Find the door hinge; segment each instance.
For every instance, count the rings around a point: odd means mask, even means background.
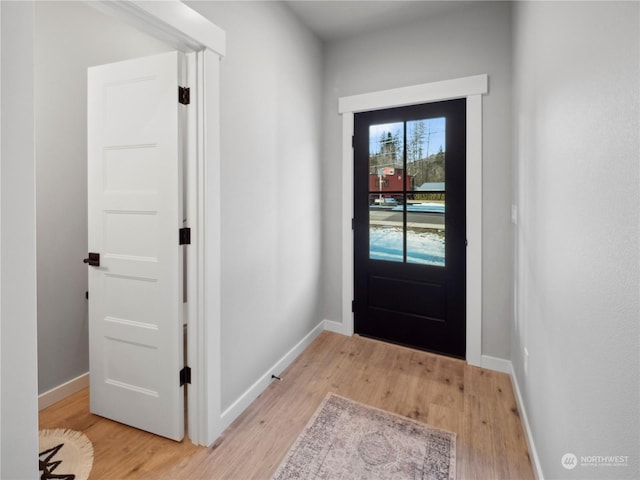
[[[355,311],[355,302],[353,299],[351,305],[352,310],[351,310],[353,314]]]
[[[100,254],[98,253],[88,253],[88,258],[83,259],[83,263],[87,264],[91,266],[98,267],[100,266]]]
[[[186,87],[179,86],[179,103],[185,105],[189,105],[190,103],[190,88]]]
[[[352,135],[352,148],[355,148],[355,136]]]
[[[191,239],[190,228],[184,227],[186,228],[183,228],[179,229],[179,245],[190,245],[191,243]]]
[[[186,366],[184,368],[180,370],[179,374],[180,384],[181,387],[186,384],[191,384],[191,371],[190,367]]]
[[[88,301],[89,297],[89,293],[87,290],[85,293],[85,297]]]
[[[353,217],[351,221],[351,227],[353,231],[355,228],[355,222]]]

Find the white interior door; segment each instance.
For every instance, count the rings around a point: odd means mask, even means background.
[[[169,53],[89,68],[88,76],[88,251],[100,255],[99,266],[89,266],[90,403],[91,412],[177,441],[184,437],[184,397],[178,374],[183,366],[183,325],[182,314],[183,259],[178,232],[183,223],[181,148],[179,120],[183,106],[178,103],[178,87],[184,59],[180,52]]]

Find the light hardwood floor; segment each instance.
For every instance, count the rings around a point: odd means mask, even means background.
[[[40,412],[40,428],[64,427],[83,431],[94,443],[95,458],[91,479],[265,479],[270,477],[326,394],[333,392],[357,401],[413,418],[436,427],[457,432],[457,479],[534,479],[533,473],[509,377],[504,374],[469,366],[462,361],[396,346],[356,336],[348,337],[324,331],[282,375],[283,381],[276,381],[229,427],[211,448],[196,447],[187,440],[177,443],[92,415],[88,411],[88,388]]]

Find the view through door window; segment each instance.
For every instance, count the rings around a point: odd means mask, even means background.
[[[374,260],[431,265],[445,267],[445,151],[446,117],[439,117],[401,122],[369,125],[369,258]]]

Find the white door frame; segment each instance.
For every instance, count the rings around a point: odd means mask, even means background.
[[[226,45],[225,32],[194,10],[177,0],[154,2],[132,0],[128,1],[86,1],[89,5],[118,18],[151,35],[172,45],[178,50],[195,56],[195,62],[191,62],[188,74],[191,91],[191,108],[189,113],[187,169],[186,178],[187,227],[191,228],[191,244],[187,251],[187,273],[188,363],[192,371],[192,383],[188,387],[188,436],[194,444],[211,445],[222,432],[221,422],[220,299],[220,201],[220,132],[219,111],[220,60],[225,55]]]
[[[353,208],[353,156],[352,137],[354,133],[354,113],[412,105],[466,97],[466,231],[468,243],[466,269],[466,362],[480,367],[482,358],[482,95],[488,93],[488,74],[473,76],[339,98],[339,112],[343,118],[342,141],[343,177],[342,194],[342,275],[343,295],[342,304],[343,334],[351,336],[354,332],[354,322],[352,309],[353,291],[353,232],[352,228]]]

